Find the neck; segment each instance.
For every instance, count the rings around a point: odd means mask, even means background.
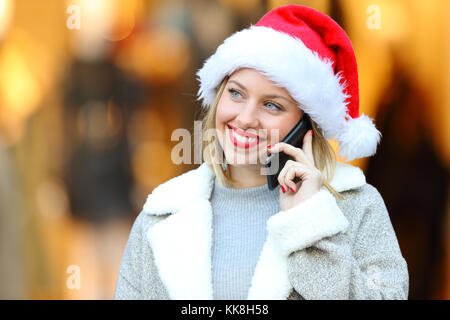
[[[254,165],[244,166],[235,166],[228,164],[228,170],[230,170],[231,178],[236,181],[236,184],[232,186],[235,188],[248,188],[252,187],[261,186],[267,183],[267,179],[266,175],[260,174],[263,167]]]

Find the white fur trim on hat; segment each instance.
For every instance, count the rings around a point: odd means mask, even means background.
[[[339,155],[345,157],[347,161],[350,161],[357,158],[370,156],[376,153],[377,144],[378,144],[381,138],[381,134],[374,125],[371,118],[362,113],[358,118],[350,118],[343,129],[337,134],[336,140],[339,141]]]

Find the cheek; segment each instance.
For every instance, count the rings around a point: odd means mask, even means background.
[[[237,110],[232,103],[225,98],[222,97],[218,104],[216,114],[216,127],[220,129],[224,128],[226,123],[229,122],[236,117]]]
[[[233,119],[231,112],[230,114],[230,109],[227,104],[224,100],[223,97],[219,102],[217,107],[216,114],[215,123],[216,129],[216,133],[218,136],[219,143],[223,146],[224,141],[226,132],[226,124],[231,121],[232,117]]]
[[[290,117],[288,118],[278,119],[272,121],[270,127],[267,127],[268,139],[272,145],[283,140],[294,126],[298,122],[293,122],[292,119],[294,118]]]
[[[280,126],[271,125],[271,127],[268,127],[267,130],[268,138],[267,140],[268,144],[272,145],[282,140],[283,136],[283,130],[279,128],[281,128],[281,123]]]

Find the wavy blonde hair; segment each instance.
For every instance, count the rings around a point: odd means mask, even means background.
[[[336,164],[336,156],[334,151],[328,141],[323,135],[322,131],[315,122],[308,117],[311,123],[314,133],[312,144],[313,155],[315,164],[325,177],[323,185],[338,199],[343,200],[343,196],[339,193],[329,184],[334,175]],[[224,170],[222,163],[219,159],[224,159],[223,151],[214,134],[206,140],[202,139],[202,149],[203,159],[215,174],[221,186],[225,186],[232,187],[237,185],[237,181],[232,178],[229,170]],[[202,111],[202,137],[206,136],[216,129],[215,123],[217,106],[221,96],[230,76],[226,76],[218,87],[214,101],[211,107]]]

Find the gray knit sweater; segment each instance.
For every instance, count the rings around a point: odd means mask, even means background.
[[[225,300],[242,300],[246,298],[256,266],[259,257],[266,239],[266,223],[270,216],[280,211],[279,194],[279,189],[270,190],[266,185],[248,188],[231,188],[220,185],[216,178],[211,199],[213,217],[212,268],[212,279],[214,299]]]
[[[344,196],[344,200],[337,200],[324,188],[307,200],[287,210],[272,214],[266,223],[267,235],[255,268],[254,256],[245,261],[253,265],[248,269],[254,269],[249,288],[248,276],[242,276],[242,286],[233,285],[235,276],[223,280],[217,279],[218,269],[213,267],[214,261],[220,257],[214,244],[212,194],[216,175],[204,162],[200,167],[170,180],[154,189],[132,227],[119,270],[115,299],[213,299],[223,295],[224,291],[241,295],[248,289],[245,299],[408,299],[409,280],[407,264],[401,253],[385,204],[378,190],[366,182],[363,173],[359,168],[346,164],[338,164],[331,186]],[[258,243],[252,252],[258,252],[262,241],[251,238]],[[231,289],[226,289],[224,283],[231,284]]]

